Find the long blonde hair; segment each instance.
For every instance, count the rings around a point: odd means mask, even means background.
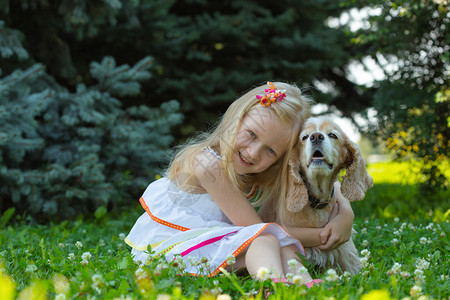
[[[258,186],[262,193],[259,201],[253,205],[260,205],[267,197],[276,196],[285,199],[287,188],[287,173],[288,160],[292,149],[297,142],[302,125],[310,113],[311,100],[294,84],[290,84],[279,82],[274,82],[275,87],[279,90],[285,90],[286,97],[281,101],[276,101],[266,108],[274,112],[284,125],[292,127],[292,137],[288,149],[281,158],[264,172],[248,176],[240,176],[235,173],[232,163],[235,141],[240,123],[249,111],[261,106],[260,101],[255,95],[265,95],[265,89],[270,88],[267,84],[259,86],[250,90],[231,104],[225,113],[211,130],[200,134],[178,149],[167,170],[167,175],[172,181],[178,174],[186,174],[193,177],[192,163],[196,155],[206,147],[211,147],[220,153],[222,169],[235,188],[243,193],[246,184],[250,182]]]

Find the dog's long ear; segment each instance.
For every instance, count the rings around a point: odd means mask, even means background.
[[[368,173],[365,165],[365,161],[362,155],[358,146],[354,143],[345,135],[345,146],[348,152],[347,153],[345,164],[346,169],[346,173],[342,180],[341,189],[342,195],[351,201],[360,200],[364,199],[366,192],[368,188],[372,187],[373,183],[373,179]]]
[[[299,173],[300,167],[300,159],[298,150],[294,149],[291,154],[288,165],[288,173],[289,171],[288,180],[287,203],[287,210],[291,212],[300,212],[307,203],[308,199],[308,194],[307,189]]]

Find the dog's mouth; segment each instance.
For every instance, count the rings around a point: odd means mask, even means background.
[[[324,156],[320,150],[315,150],[312,156],[308,165],[308,167],[312,165],[312,164],[316,166],[326,165],[329,169],[331,169],[333,168],[333,164],[327,162]]]

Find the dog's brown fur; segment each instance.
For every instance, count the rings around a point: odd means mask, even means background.
[[[336,203],[332,190],[341,170],[346,169],[346,173],[342,180],[341,189],[342,195],[351,201],[363,199],[368,188],[372,186],[373,180],[367,172],[364,160],[357,145],[351,141],[338,125],[326,118],[310,118],[306,122],[300,135],[298,145],[292,152],[289,162],[289,186],[286,199],[287,203],[280,203],[274,199],[268,201],[258,210],[264,222],[276,222],[288,227],[319,228],[323,227],[327,224],[331,212]],[[358,253],[351,239],[333,251],[322,251],[317,248],[305,248],[307,260],[322,267],[332,267],[355,274],[359,271],[361,267]],[[329,205],[322,209],[314,209],[309,205],[308,194],[325,201],[329,201]]]

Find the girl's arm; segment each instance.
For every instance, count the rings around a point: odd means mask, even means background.
[[[299,240],[301,242],[302,246],[308,248],[313,247],[317,247],[321,245],[323,245],[322,244],[320,236],[320,232],[324,229],[322,228],[309,228],[289,227],[285,227],[286,231],[295,238]]]
[[[319,235],[321,240],[321,244],[318,248],[322,250],[330,250],[334,249],[338,247],[342,244],[349,240],[352,232],[352,226],[354,218],[354,214],[351,206],[349,200],[344,197],[340,191],[340,182],[336,181],[335,184],[336,209],[331,213],[329,221],[325,227],[321,231]]]
[[[217,204],[232,223],[237,226],[246,226],[263,222],[253,207],[240,191],[235,189],[223,171],[219,159],[209,152],[201,151],[196,157],[193,163],[193,168],[194,174],[197,180],[197,184],[205,190]]]

